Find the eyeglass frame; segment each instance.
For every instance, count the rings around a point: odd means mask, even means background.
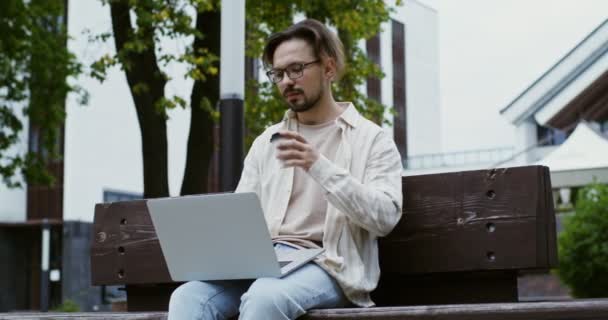
[[[266,74],[270,81],[275,84],[281,82],[284,78],[286,73],[289,79],[294,80],[302,77],[307,66],[318,63],[322,60],[318,59],[307,63],[293,63],[289,65],[285,68],[273,68],[267,71]],[[281,72],[282,76],[276,81],[273,80],[273,75],[276,72]],[[288,71],[289,67],[300,66],[300,69],[297,71]],[[293,77],[292,74],[297,74]]]

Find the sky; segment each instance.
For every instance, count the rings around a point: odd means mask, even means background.
[[[503,108],[599,25],[608,18],[608,0],[417,0],[437,9],[439,25],[440,89],[441,98],[442,144],[443,152],[509,147],[515,144],[514,127],[498,113]]]

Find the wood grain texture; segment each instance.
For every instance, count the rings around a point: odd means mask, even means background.
[[[96,205],[95,211],[94,232],[95,236],[92,240],[91,254],[92,280],[93,285],[134,284],[157,283],[172,282],[153,226],[144,200],[130,201]]]
[[[403,177],[404,206],[402,219],[389,236],[380,240],[380,258],[382,270],[406,274],[421,274],[437,272],[453,272],[483,270],[547,269],[556,265],[556,253],[548,247],[555,246],[555,233],[548,232],[556,227],[552,205],[547,200],[551,193],[550,184],[547,180],[548,168],[537,166]]]
[[[453,305],[398,307],[354,308],[313,310],[299,319],[306,320],[337,319],[345,320],[354,319],[396,320],[408,319],[425,320],[564,320],[603,320],[608,319],[608,299],[592,299],[571,301],[549,302]],[[116,312],[98,313],[0,313],[0,319],[7,320],[22,320],[26,319],[33,320],[54,320],[83,319],[90,320],[113,319],[138,320],[166,320],[166,313],[160,312],[137,313],[133,312],[124,313]]]
[[[603,320],[608,319],[608,299],[597,299],[595,300],[584,300],[552,302],[478,304],[427,306],[401,307],[372,308],[366,309],[361,308],[313,310],[301,319],[309,320],[326,319],[365,319],[390,320],[405,319],[428,320],[550,320]]]
[[[0,313],[0,320],[68,320],[73,319],[96,320],[116,319],[133,320],[166,320],[167,316],[166,312],[149,312],[135,313],[113,312],[101,312],[79,313],[61,313],[57,312],[39,313],[28,312],[26,313]]]

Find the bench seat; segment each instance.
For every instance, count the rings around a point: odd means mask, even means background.
[[[394,307],[379,307],[363,309],[359,308],[312,310],[301,320],[358,319],[395,320],[409,319],[424,320],[558,320],[603,320],[608,319],[608,299],[589,299],[568,301],[476,304]],[[9,320],[19,320],[23,319],[36,320],[82,319],[87,320],[115,319],[134,320],[166,320],[166,312],[104,312],[102,313],[14,313],[0,314],[0,319]]]

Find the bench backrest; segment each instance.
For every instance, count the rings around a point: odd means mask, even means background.
[[[382,277],[373,299],[380,305],[393,305],[517,301],[517,274],[523,270],[544,271],[557,266],[555,223],[551,187],[548,168],[539,166],[505,168],[403,177],[404,206],[402,219],[390,235],[379,242]],[[131,201],[99,204],[95,207],[94,234],[91,249],[92,281],[94,285],[126,284],[129,310],[165,310],[168,296],[176,284],[172,283],[144,200]]]

